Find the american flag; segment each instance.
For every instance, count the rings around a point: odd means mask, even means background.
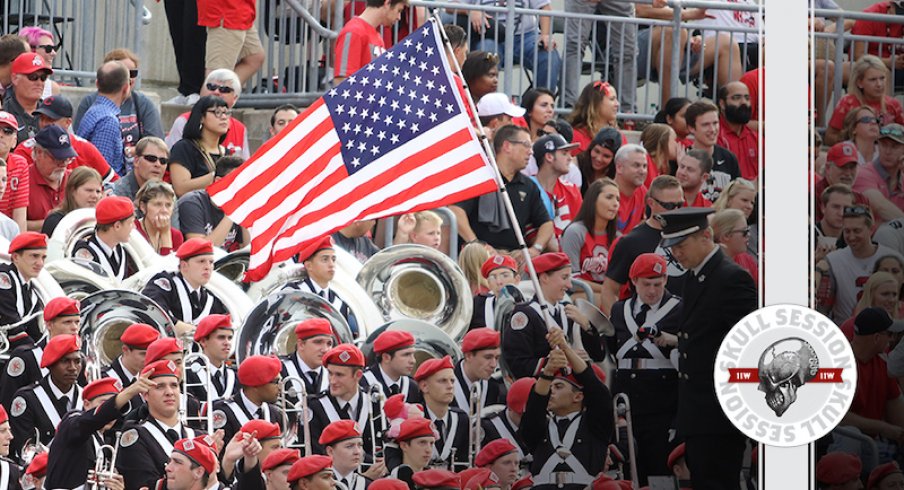
[[[312,241],[355,222],[439,207],[498,190],[494,173],[477,138],[447,60],[436,22],[432,20],[320,98],[290,125],[249,159],[243,166],[208,188],[212,199],[235,222],[249,229],[252,236],[250,266],[245,279],[255,281],[264,278],[274,263],[286,261]]]

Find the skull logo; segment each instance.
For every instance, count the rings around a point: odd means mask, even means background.
[[[819,362],[816,352],[808,342],[798,338],[788,338],[774,343],[767,348],[760,357],[758,367],[760,383],[758,389],[766,394],[766,402],[775,413],[780,418],[790,406],[796,401],[798,389],[816,376],[819,366]]]

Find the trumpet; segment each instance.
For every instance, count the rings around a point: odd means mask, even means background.
[[[297,433],[298,424],[302,424],[303,434],[303,450],[305,457],[313,455],[312,441],[308,419],[310,414],[304,380],[296,376],[287,376],[280,381],[280,394],[277,402],[283,414],[286,429],[283,438],[283,447],[290,448],[299,448]],[[299,401],[293,403],[289,398],[297,396]]]
[[[94,469],[89,471],[85,487],[92,490],[107,488],[105,482],[110,479],[114,478],[117,474],[115,470],[115,465],[120,445],[122,433],[118,432],[116,435],[115,446],[105,445],[100,446],[98,451],[97,458]]]
[[[615,427],[616,443],[621,443],[620,421],[623,419],[626,426],[626,432],[630,473],[633,488],[637,489],[639,484],[637,473],[636,450],[634,437],[630,403],[628,395],[624,393],[618,393],[613,398],[613,407]],[[621,473],[624,475],[624,468]]]
[[[468,461],[469,467],[475,467],[474,463],[481,448],[481,424],[482,416],[481,393],[480,383],[476,382],[470,386],[469,407],[469,434]]]
[[[40,438],[40,432],[38,428],[35,428],[35,439],[28,439],[22,448],[20,458],[25,465],[27,467],[38,453],[46,452],[50,451],[48,447],[41,443]]]
[[[184,425],[192,426],[191,422],[196,422],[199,426],[202,422],[208,434],[214,434],[213,405],[214,398],[213,391],[212,376],[211,372],[213,368],[212,364],[207,356],[201,352],[189,353],[187,349],[183,359],[183,380],[182,395],[180,399],[179,412],[180,419]],[[188,414],[188,395],[191,388],[203,389],[206,396],[204,401],[206,405],[206,410],[200,410],[204,415],[199,414],[195,416]],[[198,375],[199,381],[194,383],[189,382],[187,369],[191,369],[194,373]],[[199,359],[201,363],[191,365]]]
[[[375,382],[368,390],[367,394],[371,404],[376,403],[379,405],[379,415],[371,409],[368,420],[371,436],[371,454],[375,463],[377,457],[383,457],[382,432],[386,430],[387,426],[384,408],[386,398],[381,386]],[[378,416],[381,419],[380,424],[381,431],[380,436],[380,444],[378,447],[378,435],[376,431],[376,425],[375,420]]]

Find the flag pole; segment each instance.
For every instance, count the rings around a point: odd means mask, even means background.
[[[541,307],[542,315],[547,325],[547,329],[560,328],[551,315],[548,304],[541,289],[536,271],[532,263],[531,257],[522,232],[509,195],[495,159],[495,154],[487,138],[477,112],[476,105],[468,89],[467,82],[461,77],[466,104],[470,105],[477,128],[477,134],[491,165],[498,188],[497,192],[502,200],[523,256],[525,264],[539,303]],[[446,51],[455,69],[455,73],[461,74],[461,70],[445,31],[437,9],[434,9],[431,20],[435,21]],[[543,193],[542,189],[537,189]]]

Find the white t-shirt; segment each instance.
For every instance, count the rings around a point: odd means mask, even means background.
[[[707,9],[707,14],[715,18],[706,18],[694,23],[696,24],[709,25],[714,27],[725,28],[737,27],[759,29],[762,22],[762,18],[759,12],[739,11],[720,9]],[[760,37],[759,33],[734,33],[733,38],[735,42],[758,43]],[[753,0],[722,0],[722,3],[751,5],[755,6],[758,4]],[[708,39],[724,31],[708,31],[704,32],[704,38]]]

